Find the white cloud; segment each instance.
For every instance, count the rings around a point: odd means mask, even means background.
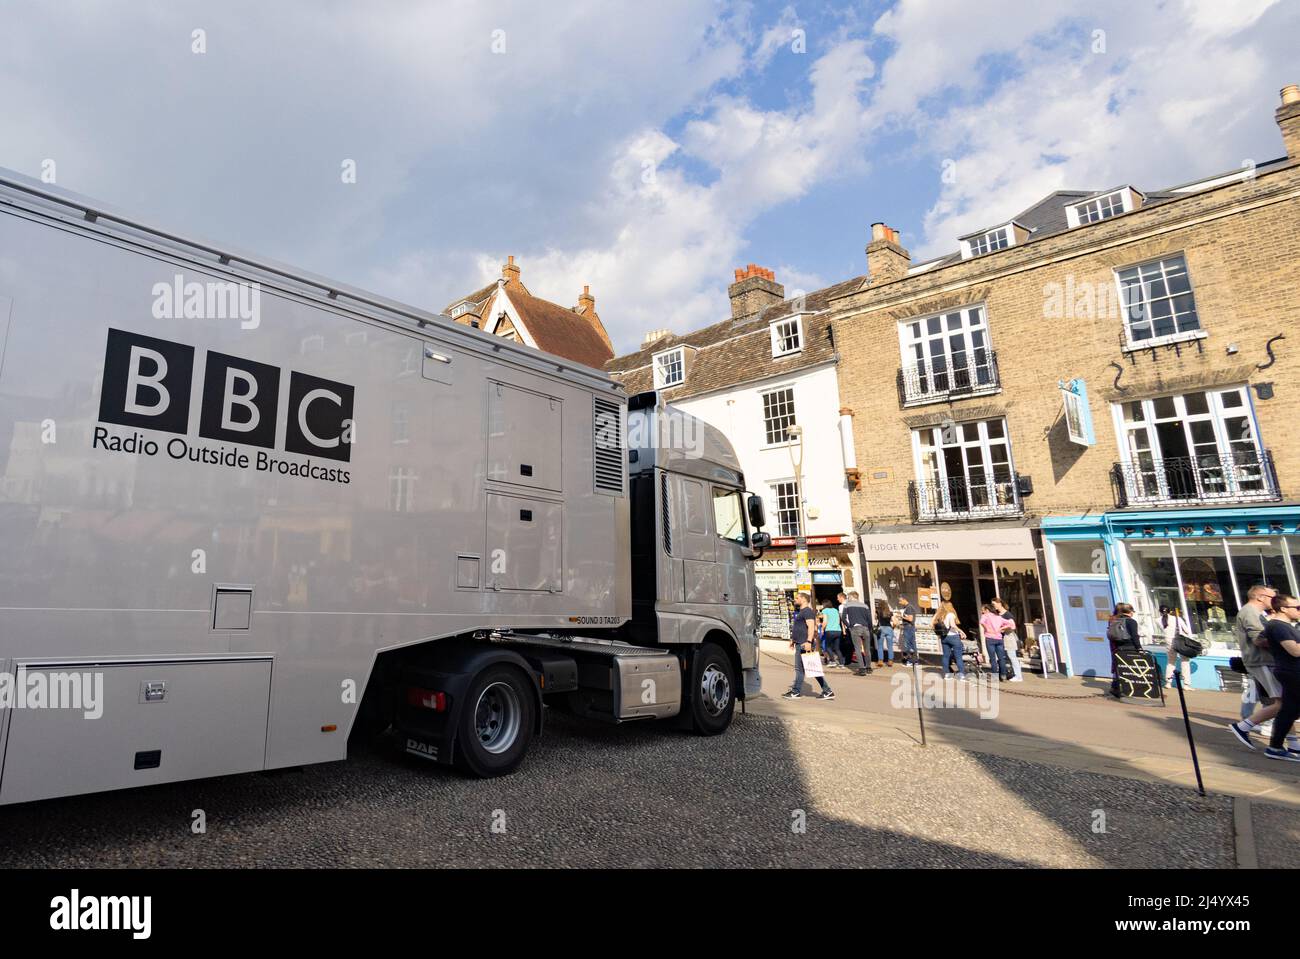
[[[955,160],[956,181],[941,184],[938,197],[924,218],[924,239],[913,252],[921,259],[956,249],[957,235],[1005,220],[1055,189],[1101,189],[1124,181],[1151,190],[1240,165],[1248,144],[1265,144],[1267,158],[1282,153],[1270,107],[1289,70],[1294,70],[1293,49],[1275,37],[1296,35],[1296,6],[1286,11],[1267,0],[1233,6],[1198,0],[1152,7],[1109,0],[1091,5],[1083,18],[1063,6],[1009,0],[969,10],[941,9],[931,2],[905,2],[876,24],[897,46],[882,68],[882,86],[871,106],[875,123],[915,123],[939,179],[943,158]],[[1093,53],[1093,30],[1104,30],[1105,53]]]

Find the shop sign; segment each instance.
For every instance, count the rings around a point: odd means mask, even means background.
[[[1134,525],[1113,525],[1113,532],[1119,539],[1201,538],[1209,537],[1214,538],[1238,535],[1300,535],[1300,521],[1267,520],[1263,521],[1232,520],[1197,523],[1174,522]]]
[[[1062,395],[1064,416],[1068,437],[1071,442],[1085,447],[1095,445],[1095,434],[1084,381],[1076,378],[1069,381],[1059,381],[1058,386]]]
[[[949,560],[1012,559],[1034,559],[1036,555],[1032,541],[1031,531],[1026,527],[996,529],[936,531],[930,532],[864,534],[861,538],[862,547],[866,560],[874,562],[893,562],[941,559]]]

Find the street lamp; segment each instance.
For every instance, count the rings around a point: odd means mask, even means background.
[[[802,465],[804,454],[802,426],[796,425],[788,426],[786,432],[791,442],[788,449],[795,475],[797,498],[797,521],[795,541],[794,562],[795,591],[812,593],[812,589],[804,515],[805,505],[802,474]]]

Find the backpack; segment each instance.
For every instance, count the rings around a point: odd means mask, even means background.
[[[1132,641],[1131,636],[1127,628],[1125,617],[1117,616],[1109,621],[1106,634],[1108,640],[1117,645],[1130,645]]]

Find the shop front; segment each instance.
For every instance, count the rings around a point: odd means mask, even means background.
[[[1209,642],[1209,651],[1191,662],[1191,686],[1203,689],[1224,689],[1235,682],[1227,661],[1239,653],[1232,625],[1250,587],[1260,582],[1294,594],[1297,590],[1296,570],[1300,567],[1300,507],[1264,507],[1248,508],[1213,508],[1135,512],[1111,512],[1092,517],[1049,517],[1042,522],[1053,591],[1060,615],[1068,671],[1081,675],[1110,676],[1109,646],[1104,636],[1113,602],[1132,603],[1143,643],[1164,669],[1167,659],[1160,611],[1162,607],[1182,613],[1196,634]]]
[[[767,638],[789,639],[792,619],[794,614],[795,562],[792,550],[792,541],[774,540],[773,547],[755,562],[755,576],[760,605],[760,634]],[[851,546],[834,536],[834,542],[823,542],[831,537],[808,537],[809,564],[815,600],[820,603],[834,603],[838,593],[860,588],[855,573]]]
[[[939,654],[941,645],[931,626],[932,614],[943,599],[951,601],[966,632],[976,637],[982,605],[999,596],[1021,626],[1022,655],[1037,658],[1037,636],[1046,630],[1047,615],[1041,583],[1040,565],[1033,530],[1025,527],[982,527],[975,529],[866,533],[860,540],[871,606],[887,603],[891,609],[898,609],[900,596],[908,598],[919,608],[917,643],[919,652]]]

